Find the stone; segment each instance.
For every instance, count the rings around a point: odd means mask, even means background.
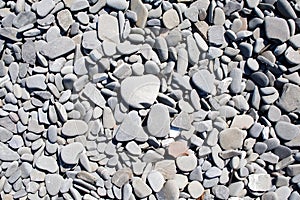
[[[26,78],[26,86],[30,89],[45,90],[47,86],[45,82],[46,78],[44,75],[40,74],[35,74],[37,75],[33,75]]]
[[[230,85],[230,90],[231,92],[236,94],[241,92],[241,88],[242,78],[243,73],[242,73],[241,69],[237,68],[233,68],[235,69],[232,69],[230,73],[230,77],[232,78],[232,81]]]
[[[42,170],[43,170],[47,171],[51,173],[56,173],[54,172],[58,171],[58,166],[56,161],[53,157],[47,156],[41,156],[37,159],[36,163],[36,167]]]
[[[193,181],[189,183],[188,186],[188,191],[191,196],[191,197],[196,199],[200,197],[204,192],[204,188],[200,182],[198,181]]]
[[[130,2],[130,9],[134,12],[135,12],[137,16],[139,16],[136,22],[136,25],[141,28],[143,28],[145,27],[148,16],[148,10],[141,0],[133,0],[131,1]]]
[[[162,104],[156,104],[152,106],[149,113],[147,123],[147,128],[149,132],[150,135],[157,137],[165,137],[170,131],[170,120],[169,113],[167,107]]]
[[[144,106],[148,107],[153,104],[157,96],[159,91],[160,83],[159,79],[156,76],[148,74],[150,75],[139,76],[135,76],[129,77],[125,79],[121,82],[121,86],[120,90],[122,98],[127,104],[135,108],[144,108]]]
[[[148,181],[150,186],[154,192],[158,192],[163,188],[165,181],[163,175],[158,171],[152,170],[154,171],[152,171],[148,174],[147,179]]]
[[[74,20],[73,20],[71,12],[67,9],[66,9],[59,11],[57,14],[57,18],[58,24],[63,30],[64,31],[66,32],[74,22]]]
[[[13,137],[13,133],[10,131],[0,126],[0,142],[4,143],[11,139]]]
[[[117,18],[111,15],[107,14],[103,14],[99,16],[98,23],[98,28],[97,30],[99,39],[102,40],[107,40],[116,43],[117,45],[120,41],[119,35],[120,35],[119,27]]]
[[[135,195],[139,198],[144,198],[150,195],[152,192],[151,188],[146,184],[145,184],[141,178],[135,177],[132,180],[132,185]]]
[[[214,81],[215,79],[214,75],[212,74],[207,70],[199,70],[199,71],[195,73],[192,77],[192,80],[195,85],[202,91],[209,94],[213,93],[215,89]]]
[[[297,16],[292,6],[289,1],[285,0],[278,0],[276,5],[278,10],[284,17],[289,18],[296,19],[297,17]]]
[[[211,167],[210,169],[205,172],[205,176],[209,178],[213,178],[221,176],[222,172],[222,170],[217,167]]]
[[[224,200],[229,198],[230,192],[229,188],[223,185],[218,185],[212,188],[213,195],[214,193],[215,195],[218,199],[224,199]]]
[[[141,155],[142,152],[141,149],[137,143],[133,141],[131,141],[127,143],[125,147],[126,150],[131,154],[137,156]]]
[[[244,115],[238,115],[233,118],[232,122],[230,127],[233,128],[235,127],[241,129],[248,129],[254,124],[254,120],[250,115],[246,115],[246,114]]]
[[[189,35],[187,38],[187,47],[189,58],[189,62],[193,65],[197,63],[198,63],[200,54],[200,52],[197,45],[195,40],[192,35]]]
[[[129,6],[129,5],[128,1],[124,0],[106,0],[106,4],[111,7],[117,10],[126,10]]]
[[[114,173],[114,175],[113,175],[111,180],[113,184],[120,188],[124,185],[131,179],[133,175],[131,169],[127,168],[123,168]]]
[[[179,189],[177,184],[175,180],[167,180],[162,189],[163,190],[161,190],[157,193],[156,194],[157,199],[179,199]]]
[[[300,129],[295,125],[288,122],[282,121],[280,121],[276,123],[275,127],[275,131],[278,137],[284,140],[290,141],[291,140],[300,135]]]
[[[81,143],[77,142],[72,143],[68,144],[61,149],[61,151],[60,155],[63,162],[67,164],[73,165],[77,164],[79,159],[79,155],[84,151],[84,147]]]
[[[170,9],[168,10],[164,13],[162,17],[163,23],[164,24],[166,28],[171,29],[172,29],[178,26],[180,21],[177,11],[173,9]]]
[[[18,153],[12,150],[6,145],[1,142],[0,145],[0,160],[3,161],[14,161],[19,159],[20,157]]]
[[[224,36],[225,30],[223,26],[217,25],[213,25],[215,26],[211,26],[208,30],[208,39],[211,44],[219,46],[224,45],[222,44],[226,43]]]
[[[249,189],[255,192],[263,192],[267,191],[272,188],[271,178],[269,174],[250,174],[248,178],[249,182],[248,185]]]
[[[219,137],[219,143],[221,147],[225,150],[236,149],[241,148],[243,144],[243,142],[247,134],[247,133],[237,128],[229,128],[220,132]]]
[[[282,93],[278,101],[278,106],[282,109],[287,112],[291,112],[295,110],[300,108],[300,101],[298,97],[298,94],[300,94],[300,87],[296,85],[289,83],[285,84],[284,84],[283,88]]]
[[[38,2],[37,6],[36,10],[37,8],[37,14],[42,17],[44,17],[48,15],[55,6],[55,2],[52,0],[43,0],[39,2]]]
[[[63,36],[53,40],[53,41],[48,42],[47,44],[42,47],[41,54],[42,54],[46,56],[50,59],[54,59],[58,57],[62,56],[74,50],[75,48],[75,44],[73,40],[67,37]]]
[[[193,151],[189,150],[187,153],[187,155],[180,156],[176,158],[176,164],[178,168],[179,169],[184,172],[188,172],[194,170],[196,168],[197,164],[197,160],[196,156],[195,156]]]
[[[292,47],[288,47],[284,54],[286,59],[289,63],[294,65],[295,64],[300,64],[300,54],[298,50],[294,50]]]
[[[111,109],[108,107],[104,107],[103,110],[103,127],[106,128],[111,128],[115,127],[116,123],[116,122]]]
[[[70,137],[74,137],[76,136],[85,134],[88,130],[88,126],[87,123],[81,120],[69,120],[63,125],[62,130],[62,132],[65,136]]]
[[[45,183],[46,189],[49,195],[54,196],[58,194],[60,189],[62,185],[64,180],[63,177],[58,174],[47,174],[45,177]]]
[[[169,145],[168,150],[168,154],[174,157],[174,158],[178,158],[176,157],[181,156],[185,154],[186,152],[187,154],[188,149],[187,144],[185,142],[177,141],[175,142],[173,142]]]
[[[289,27],[287,23],[284,19],[276,17],[266,17],[265,20],[264,25],[265,23],[265,29],[266,37],[270,40],[279,40],[280,42],[284,42],[288,40],[290,36],[290,34]]]
[[[29,40],[25,42],[22,46],[22,59],[27,63],[32,65],[35,64],[36,58],[36,52],[34,42],[31,40]]]

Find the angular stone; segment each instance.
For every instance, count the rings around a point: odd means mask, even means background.
[[[248,185],[249,189],[255,192],[263,192],[267,191],[272,188],[271,178],[269,174],[250,174],[248,178],[249,182]]]
[[[66,9],[59,11],[57,14],[57,18],[58,24],[63,30],[64,31],[66,32],[74,22],[74,20],[73,20],[71,12],[67,9]]]
[[[19,159],[20,157],[18,153],[12,150],[6,145],[1,142],[0,145],[0,160],[5,162],[6,161],[14,161]]]
[[[98,31],[97,29],[99,39],[104,40],[108,40],[117,44],[120,42],[120,38],[119,36],[120,34],[118,22],[117,18],[111,15],[107,14],[103,14],[99,16],[98,23]]]
[[[98,106],[103,108],[105,106],[106,102],[100,91],[101,90],[98,90],[94,84],[90,83],[89,83],[85,85],[83,92],[86,96],[89,99],[95,104]]]
[[[237,128],[227,128],[229,129],[225,129],[219,133],[219,141],[220,145],[224,150],[237,149],[242,147],[243,143],[244,140],[247,134],[246,132],[241,130]]]
[[[57,38],[43,46],[41,52],[42,54],[46,56],[50,59],[54,59],[58,57],[62,56],[74,50],[75,48],[75,44],[73,40],[68,37],[62,36],[64,37],[61,37]]]
[[[120,188],[124,185],[131,179],[133,175],[131,169],[129,168],[123,168],[114,173],[114,175],[113,175],[111,180],[113,184],[119,187]]]
[[[10,131],[0,126],[0,142],[3,142],[4,143],[11,139],[13,137],[13,133]]]
[[[300,97],[299,99],[300,91],[300,87],[294,84],[288,83],[286,83],[283,87],[282,93],[278,101],[278,106],[282,109],[287,112],[291,112],[295,110],[300,108]]]
[[[265,20],[264,25],[265,23],[265,29],[266,37],[271,40],[279,40],[280,42],[284,42],[289,39],[290,35],[289,27],[285,19],[280,18],[276,17],[266,17]]]
[[[48,87],[47,86],[45,82],[46,78],[46,76],[42,74],[35,74],[37,75],[33,75],[26,78],[26,85],[29,89],[33,89],[44,90]]]
[[[145,27],[148,16],[148,10],[141,0],[132,0],[130,3],[130,9],[134,12],[135,12],[137,16],[139,16],[136,22],[136,25],[141,28],[143,28]]]

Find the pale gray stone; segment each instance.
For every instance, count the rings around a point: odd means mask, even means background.
[[[41,156],[37,159],[36,163],[36,167],[42,170],[49,171],[47,172],[54,173],[58,171],[58,166],[56,161],[53,157],[47,156]]]
[[[97,30],[99,39],[104,40],[108,40],[117,44],[121,41],[120,40],[119,36],[120,34],[118,22],[117,18],[111,15],[107,14],[103,14],[99,16],[98,23],[98,28]]]
[[[46,56],[50,59],[54,59],[70,52],[74,50],[75,48],[75,44],[73,40],[67,37],[63,36],[63,37],[58,38],[48,43],[42,47],[41,53]]]
[[[277,17],[266,17],[265,20],[264,25],[265,23],[265,29],[266,37],[271,40],[279,40],[280,42],[284,42],[289,39],[290,35],[289,27],[285,19]]]
[[[54,196],[58,194],[61,186],[63,183],[63,179],[64,181],[63,177],[58,174],[47,174],[45,177],[45,184],[48,194],[51,194],[49,195]]]
[[[62,132],[65,136],[70,137],[74,137],[76,136],[85,134],[88,130],[88,126],[86,122],[81,120],[69,120],[63,125],[62,130]]]
[[[155,105],[151,107],[148,118],[147,123],[147,128],[150,134],[151,135],[157,137],[164,137],[169,134],[170,130],[170,119],[168,110],[166,106],[162,104],[155,104]]]
[[[269,191],[267,190],[271,189],[272,184],[271,182],[271,178],[269,174],[250,174],[248,178],[249,182],[248,185],[249,189],[250,189],[255,192],[260,192]]]
[[[275,127],[275,131],[278,137],[280,137],[282,139],[290,141],[291,140],[296,137],[300,135],[300,129],[295,125],[288,122],[282,121],[280,121],[276,123]]]
[[[60,155],[63,162],[67,164],[74,165],[72,164],[77,164],[79,159],[79,155],[84,151],[84,147],[81,143],[77,142],[72,143],[68,144],[61,149],[61,153]]]

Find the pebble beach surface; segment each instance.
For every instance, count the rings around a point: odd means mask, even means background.
[[[236,199],[277,200],[300,200],[300,18],[300,0],[90,0],[20,0],[12,1],[0,0],[0,199],[7,200],[19,199],[24,200],[81,200],[113,199],[132,200],[189,200]]]

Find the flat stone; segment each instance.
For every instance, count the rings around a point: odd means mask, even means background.
[[[197,87],[204,92],[210,94],[214,92],[215,88],[214,82],[215,78],[213,74],[212,74],[207,70],[199,70],[199,71],[195,73],[192,77],[192,80],[193,82],[196,86]]]
[[[97,29],[99,39],[104,40],[108,40],[115,43],[119,43],[120,41],[119,35],[120,35],[119,27],[117,18],[111,15],[107,14],[103,14],[99,16],[98,23],[98,31]]]
[[[36,54],[35,45],[33,41],[31,40],[29,40],[25,42],[22,46],[22,59],[27,63],[32,65],[35,64],[36,58]]]
[[[120,188],[124,185],[131,179],[133,175],[132,172],[130,168],[123,168],[114,173],[113,178],[112,176],[112,180],[111,178],[113,184]]]
[[[45,82],[46,78],[46,76],[42,74],[35,74],[37,75],[33,75],[26,78],[26,85],[29,89],[33,89],[44,90],[48,87],[47,86]]]
[[[163,62],[167,60],[169,55],[169,53],[167,43],[164,37],[160,36],[156,38],[155,37],[155,41],[154,48],[158,51],[158,55],[161,62]]]
[[[97,89],[95,85],[91,83],[87,83],[89,84],[86,84],[83,90],[83,92],[86,96],[88,98],[95,104],[98,106],[103,108],[105,106],[106,102],[99,89]]]
[[[148,174],[147,179],[148,181],[150,186],[154,192],[158,192],[163,188],[165,181],[163,175],[158,171],[152,170],[154,171],[152,171]]]
[[[300,108],[300,101],[298,97],[298,94],[300,94],[300,87],[296,85],[289,83],[288,83],[283,86],[283,88],[282,93],[278,101],[278,106],[282,109],[287,112],[291,112],[295,110]]]
[[[179,189],[177,184],[175,180],[167,180],[165,184],[161,191],[160,191],[157,193],[156,194],[157,199],[179,199]]]
[[[45,183],[46,189],[49,195],[54,196],[58,194],[60,189],[62,185],[64,180],[63,177],[58,174],[47,174],[45,177]]]
[[[73,20],[71,12],[67,9],[66,9],[59,11],[57,14],[57,18],[58,24],[63,30],[64,31],[66,32],[74,22],[74,20]]]
[[[238,115],[233,118],[232,122],[230,127],[232,128],[235,127],[241,129],[248,129],[254,124],[254,120],[250,115],[244,114],[246,115]]]
[[[129,77],[122,81],[121,84],[121,95],[123,100],[129,105],[135,108],[141,108],[148,107],[153,104],[158,94],[160,85],[160,81],[156,76],[152,75],[145,75],[143,76],[135,76]]]
[[[298,34],[291,36],[289,39],[289,41],[294,48],[300,48],[300,40],[299,42],[300,38],[300,34]]]
[[[287,23],[284,19],[276,17],[266,17],[265,20],[264,25],[265,23],[265,29],[266,37],[271,40],[279,40],[280,42],[284,42],[288,40],[290,36],[290,34],[289,27]]]
[[[168,10],[164,13],[162,18],[163,22],[163,24],[164,24],[166,28],[171,29],[172,29],[179,25],[180,20],[178,15],[177,11],[173,9],[170,9]]]
[[[84,147],[81,143],[77,142],[72,143],[68,144],[61,149],[61,155],[60,153],[61,158],[64,163],[72,165],[77,164],[79,159],[79,155],[84,151]]]
[[[11,139],[13,137],[13,133],[10,131],[0,126],[0,142],[3,142],[4,143]]]
[[[162,104],[156,104],[152,106],[149,113],[147,123],[147,128],[149,132],[150,135],[157,137],[164,137],[169,134],[170,130],[170,119],[168,110],[166,106]]]
[[[141,0],[132,0],[130,3],[130,9],[134,12],[135,12],[137,16],[139,16],[136,22],[136,25],[141,28],[144,28],[146,24],[148,16],[148,10]]]
[[[275,131],[278,137],[285,140],[289,141],[296,137],[300,135],[300,129],[295,125],[288,122],[282,121],[280,121],[276,123],[275,127]]]
[[[231,92],[236,94],[241,92],[241,88],[242,78],[243,73],[241,69],[237,68],[233,68],[235,69],[232,69],[230,73],[230,77],[232,78],[232,81],[230,85],[230,90]]]
[[[54,59],[58,57],[62,56],[74,50],[75,48],[75,44],[73,40],[68,37],[63,36],[53,40],[54,41],[51,41],[42,47],[41,53],[46,56],[50,59]]]
[[[95,30],[90,30],[92,31],[87,31],[83,33],[82,40],[82,46],[86,49],[92,49],[90,50],[98,48],[101,44],[101,43],[98,38],[97,35],[97,31]]]
[[[135,177],[132,180],[132,185],[135,195],[139,198],[144,198],[150,195],[152,192],[151,188],[146,184],[145,184],[141,178]]]
[[[187,154],[188,149],[187,144],[185,142],[177,141],[175,142],[173,142],[169,145],[168,150],[168,154],[174,157],[175,158],[176,158],[185,154],[186,152]]]
[[[217,167],[213,167],[215,166],[212,167],[208,170],[205,172],[205,176],[207,176],[209,178],[213,178],[221,176],[222,172],[222,170]]]
[[[55,6],[55,2],[52,0],[43,0],[39,2],[38,3],[36,9],[37,9],[37,13],[40,17],[44,17],[48,15]]]
[[[36,14],[34,12],[28,11],[24,11],[26,12],[20,12],[13,20],[13,25],[18,28],[24,27],[25,26],[29,24],[34,24],[36,21]]]
[[[142,152],[141,149],[137,143],[133,141],[130,141],[130,143],[129,141],[125,147],[126,150],[131,154],[137,156],[141,155]]]
[[[276,5],[278,10],[284,17],[289,18],[296,19],[297,17],[297,16],[292,6],[289,1],[285,0],[278,0]]]
[[[199,17],[198,18],[199,13],[199,9],[195,6],[191,6],[185,10],[184,14],[186,18],[190,20],[190,21],[195,23],[196,22],[198,21]]]
[[[280,120],[281,114],[281,110],[277,107],[273,105],[271,105],[268,111],[268,115],[267,115],[269,120],[273,122],[276,122]]]
[[[42,170],[43,170],[47,171],[51,173],[56,173],[54,172],[58,171],[58,166],[56,161],[53,157],[47,156],[41,156],[37,159],[36,163],[36,167]]]
[[[154,169],[158,171],[163,175],[165,179],[170,179],[174,178],[174,177],[176,173],[176,168],[175,161],[173,160],[161,160],[163,161],[158,161],[155,165]]]
[[[14,161],[19,159],[20,157],[18,153],[12,150],[6,145],[1,142],[0,145],[0,160],[5,162],[6,161]]]
[[[191,151],[192,150],[188,151],[187,155],[180,156],[176,158],[176,164],[179,169],[184,172],[188,172],[194,170],[196,168],[197,164],[197,159],[193,152]]]
[[[230,192],[228,188],[229,187],[227,187],[223,185],[218,185],[214,187],[213,186],[212,191],[218,199],[222,199],[224,200],[229,198]]]
[[[111,7],[117,10],[126,10],[129,6],[129,2],[125,0],[106,0],[106,4]]]
[[[72,0],[71,8],[70,6],[71,11],[78,11],[83,10],[89,7],[89,4],[87,0],[74,0],[73,2]]]
[[[127,115],[124,119],[119,127],[116,132],[116,137],[115,135],[116,140],[121,142],[124,141],[128,141],[136,139],[137,140],[147,140],[147,136],[143,129],[141,125],[137,123],[138,122],[134,120]]]
[[[189,62],[193,65],[197,63],[198,63],[200,54],[200,52],[197,45],[195,40],[192,35],[189,35],[187,38],[187,49],[189,57]]]
[[[244,140],[247,134],[246,132],[241,130],[237,128],[229,128],[220,132],[219,137],[219,143],[221,147],[225,150],[236,149],[241,148],[243,144],[243,140]]]
[[[249,182],[248,185],[249,189],[255,192],[263,192],[267,191],[272,188],[271,178],[269,174],[250,174],[248,178]]]
[[[200,182],[196,181],[192,181],[192,182],[188,184],[188,191],[191,196],[191,197],[196,199],[200,197],[204,192],[204,188]]]
[[[117,45],[117,52],[118,52],[123,55],[129,55],[134,53],[140,50],[140,45],[132,44],[128,41],[124,41],[126,42],[120,43]]]
[[[103,127],[106,128],[113,128],[116,124],[116,122],[111,109],[108,107],[104,107],[103,110]]]
[[[82,135],[86,133],[88,129],[88,127],[87,123],[81,120],[69,120],[63,125],[62,130],[62,132],[65,136],[70,137],[74,137],[80,135]]]
[[[210,43],[218,46],[223,45],[225,43],[226,43],[224,36],[225,30],[223,26],[217,25],[213,25],[215,26],[211,26],[208,30],[208,39]]]

